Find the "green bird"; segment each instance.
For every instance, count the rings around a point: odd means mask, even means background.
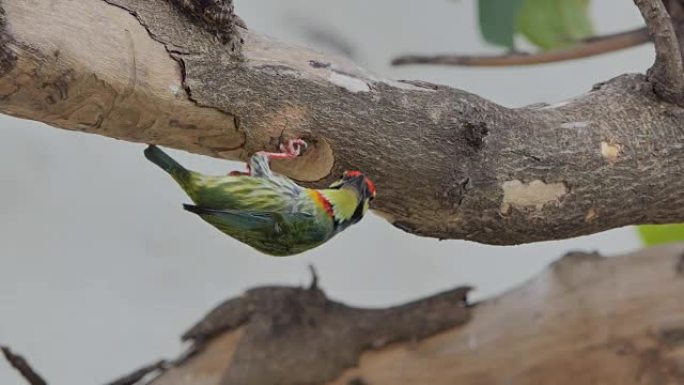
[[[326,189],[311,189],[300,186],[287,177],[272,172],[269,165],[269,158],[295,158],[306,144],[303,140],[291,140],[281,147],[282,153],[259,152],[251,157],[247,173],[233,172],[226,176],[210,176],[186,169],[156,146],[151,145],[144,151],[145,157],[170,174],[195,204],[184,204],[185,210],[196,214],[222,232],[266,254],[277,256],[285,256],[297,254],[321,245],[351,225],[361,220],[375,196],[375,188],[371,180],[358,171],[345,171],[341,178]]]

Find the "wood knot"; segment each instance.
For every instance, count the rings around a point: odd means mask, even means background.
[[[482,122],[473,123],[471,122],[463,122],[464,132],[464,138],[467,145],[477,151],[478,151],[483,147],[484,143],[484,139],[489,133],[486,123]]]

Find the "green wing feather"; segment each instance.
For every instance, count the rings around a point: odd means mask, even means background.
[[[319,245],[327,240],[330,232],[327,227],[317,222],[314,215],[303,213],[285,213],[227,210],[212,209],[186,204],[185,209],[198,215],[204,220],[223,232],[265,253],[273,255],[289,255],[301,252]]]

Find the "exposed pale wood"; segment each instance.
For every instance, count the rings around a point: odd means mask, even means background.
[[[127,12],[100,1],[22,1],[2,2],[6,16],[7,32],[12,38],[11,46],[18,59],[17,64],[0,82],[0,96],[3,100],[1,109],[4,113],[36,120],[60,127],[111,136],[120,139],[143,142],[157,142],[174,147],[183,147],[192,151],[208,153],[217,148],[224,150],[241,147],[243,136],[237,132],[232,117],[212,108],[201,108],[189,100],[183,88],[181,70],[177,62],[169,56],[164,46],[152,40],[143,26]],[[205,148],[207,141],[212,143],[209,149]]]
[[[473,309],[471,320],[466,324],[420,341],[396,344],[362,353],[358,367],[348,370],[329,385],[371,384],[376,385],[451,385],[455,384],[486,385],[496,384],[555,385],[595,384],[610,385],[674,385],[684,383],[684,249],[684,244],[649,249],[625,256],[607,258],[592,254],[575,253],[566,256],[520,287],[479,304]],[[233,383],[220,380],[233,370],[248,370],[256,373],[272,364],[260,358],[256,347],[253,361],[230,364],[233,351],[240,345],[240,338],[231,331],[215,339],[190,362],[160,376],[153,385],[222,385]],[[254,382],[285,385],[303,384],[292,379],[301,377],[302,366],[292,365],[293,376],[272,377],[270,382]],[[321,365],[326,365],[326,356],[320,356]],[[394,319],[387,317],[387,325],[391,326]],[[222,363],[204,366],[201,362]],[[316,350],[305,353],[316,357]],[[227,373],[216,369],[227,368]]]
[[[635,223],[684,222],[684,109],[660,100],[644,75],[625,75],[599,85],[586,94],[552,106],[508,109],[461,90],[422,82],[396,82],[373,76],[348,61],[284,43],[238,28],[244,42],[241,61],[230,47],[182,14],[171,1],[158,0],[2,0],[3,18],[0,46],[0,112],[45,122],[51,125],[133,141],[155,143],[228,159],[244,159],[255,150],[274,149],[282,138],[302,137],[312,145],[298,160],[274,163],[274,168],[299,180],[325,186],[345,169],[361,169],[373,179],[379,191],[373,209],[396,226],[414,234],[440,238],[465,239],[494,244],[510,244],[571,237]]]
[[[224,333],[208,343],[203,351],[201,355],[189,358],[183,365],[170,369],[161,376],[151,382],[150,385],[183,385],[187,384],[198,385],[211,385],[218,384],[217,380],[227,371],[233,358],[235,350],[243,336],[242,330],[237,330]]]

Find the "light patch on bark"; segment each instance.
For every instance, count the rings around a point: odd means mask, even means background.
[[[423,87],[420,87],[414,84],[421,82],[415,81],[417,82],[397,81],[383,78],[381,79],[374,77],[369,78],[375,82],[381,82],[392,87],[405,90],[412,91],[430,92],[434,92],[436,90]]]
[[[505,217],[510,215],[512,211],[512,207],[511,204],[507,203],[503,203],[501,206],[500,210],[500,214]]]
[[[585,221],[588,223],[590,223],[594,221],[598,218],[598,213],[596,209],[592,207],[593,208],[589,209],[585,217]]]
[[[504,193],[503,202],[500,209],[501,213],[505,215],[512,207],[519,208],[534,208],[538,210],[548,204],[557,204],[562,197],[567,193],[567,189],[564,183],[555,183],[547,184],[540,180],[534,180],[528,184],[524,183],[519,180],[505,181],[502,185]]]
[[[178,95],[181,91],[181,87],[179,85],[175,84],[171,84],[169,87],[169,89],[174,95]]]
[[[181,74],[177,63],[168,55],[163,45],[150,38],[149,34],[139,22],[126,11],[94,0],[77,1],[43,2],[39,1],[2,3],[7,16],[8,28],[13,38],[22,43],[44,54],[51,53],[61,60],[86,68],[100,79],[110,84],[126,84],[131,88],[138,86],[138,81],[144,80],[146,91],[167,97],[175,97],[168,85],[181,86]],[[128,75],[129,79],[119,79],[122,74]],[[87,44],[84,44],[83,35],[88,37]]]
[[[622,150],[622,146],[618,144],[613,144],[603,141],[605,142],[601,142],[600,148],[601,154],[609,163],[615,163],[619,158]]]
[[[569,129],[584,128],[588,127],[591,122],[587,121],[583,121],[579,122],[571,122],[563,123],[560,128]]]
[[[366,82],[360,79],[350,76],[342,74],[336,72],[332,72],[328,79],[333,83],[339,86],[344,88],[353,93],[365,92],[369,92],[370,88]]]
[[[565,100],[567,101],[563,101],[553,104],[548,104],[544,106],[541,108],[539,109],[553,109],[562,107],[568,105],[570,102],[570,100]]]

